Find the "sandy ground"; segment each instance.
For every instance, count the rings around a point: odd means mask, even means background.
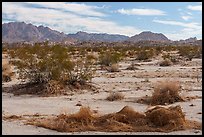
[[[76,106],[77,102],[85,106],[89,106],[93,110],[97,110],[99,114],[105,114],[113,112],[117,112],[127,105],[133,107],[135,111],[141,112],[145,112],[149,106],[144,104],[135,103],[135,100],[140,97],[147,95],[151,95],[155,81],[168,79],[180,81],[182,88],[182,96],[196,96],[202,97],[202,59],[193,59],[193,61],[188,63],[184,65],[177,65],[166,67],[160,67],[155,63],[158,61],[150,62],[136,62],[142,66],[138,66],[139,70],[131,71],[133,70],[124,70],[132,63],[129,61],[121,62],[120,65],[121,72],[113,73],[109,73],[105,71],[98,70],[95,76],[92,80],[98,87],[98,91],[96,92],[84,91],[84,94],[77,93],[73,95],[69,96],[47,97],[39,97],[31,95],[27,95],[15,96],[9,93],[2,93],[2,111],[3,115],[11,115],[40,114],[50,115],[55,114],[57,115],[61,113],[73,113],[77,112],[80,108],[80,106]],[[8,121],[2,120],[2,134],[6,135],[13,134],[46,135],[77,134],[112,134],[157,135],[167,134],[174,135],[178,134],[181,135],[201,135],[203,131],[199,130],[193,130],[177,131],[168,133],[154,132],[84,132],[64,133],[29,125],[25,125],[23,121],[18,120],[14,121]],[[187,102],[179,102],[169,105],[170,106],[181,105],[182,109],[185,113],[187,119],[194,120],[202,122],[202,98],[198,98]],[[104,99],[113,91],[124,93],[125,97],[123,100],[110,102]],[[10,86],[19,82],[17,79],[13,79],[11,82],[3,83],[3,86]]]

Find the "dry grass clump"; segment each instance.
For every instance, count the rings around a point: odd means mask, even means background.
[[[173,63],[170,61],[172,60],[166,59],[162,61],[161,61],[159,65],[162,66],[171,66]]]
[[[8,121],[17,120],[22,120],[23,119],[22,116],[12,115],[8,115],[10,116],[3,116],[3,120],[10,120]]]
[[[11,64],[9,64],[9,62],[4,59],[2,61],[2,82],[7,82],[11,81],[12,77],[13,75],[14,77],[14,73],[13,73],[11,68]]]
[[[138,70],[138,67],[137,69],[136,64],[132,63],[125,69],[130,70]]]
[[[184,101],[182,97],[180,97],[180,84],[178,82],[174,81],[161,81],[155,85],[153,94],[152,95],[151,100],[151,104],[154,105],[163,105],[167,103],[167,104],[171,104],[175,102]]]
[[[117,64],[113,64],[109,67],[107,67],[107,71],[110,72],[120,72],[119,65]]]
[[[92,128],[95,129],[95,128],[92,123],[95,118],[94,114],[93,113],[90,109],[89,107],[81,107],[79,111],[80,112],[78,112],[74,114],[67,115],[65,114],[61,114],[56,117],[52,118],[37,119],[33,119],[29,120],[27,124],[35,125],[37,126],[46,128],[54,130],[61,132],[68,132],[81,131],[92,130]]]
[[[156,107],[152,109],[147,111],[146,114],[148,120],[150,121],[156,126],[162,127],[167,125],[170,126],[174,127],[175,125],[175,127],[184,126],[185,122],[185,116],[180,106],[178,106],[166,108],[158,106],[159,107]]]
[[[74,132],[91,131],[120,132],[118,131],[125,132],[167,132],[179,130],[192,129],[192,128],[197,129],[201,129],[201,123],[193,121],[186,120],[183,112],[180,106],[166,108],[162,107],[156,107],[142,114],[135,111],[130,107],[126,106],[117,112],[103,115],[95,114],[91,111],[89,107],[81,107],[78,113],[72,114],[63,114],[53,117],[47,118],[41,119],[43,118],[35,118],[28,120],[27,124],[33,125],[63,132]]]
[[[159,82],[155,84],[153,94],[152,92],[152,96],[145,96],[141,98],[140,98],[135,102],[139,103],[142,103],[152,105],[162,105],[171,104],[175,102],[179,102],[186,101],[180,95],[180,84],[176,81],[159,81]]]
[[[120,121],[124,123],[130,124],[134,124],[136,127],[136,125],[139,126],[146,125],[147,123],[147,121],[145,119],[145,115],[138,112],[134,111],[134,109],[128,106],[123,107],[119,112],[118,112],[115,114],[122,115],[123,118],[118,121]]]
[[[124,95],[121,93],[117,92],[113,92],[111,93],[110,93],[108,97],[107,96],[106,100],[111,101],[120,100],[124,99]]]

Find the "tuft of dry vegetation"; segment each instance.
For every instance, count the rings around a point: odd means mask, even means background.
[[[180,84],[176,81],[161,81],[155,85],[153,95],[152,93],[151,104],[154,105],[163,105],[167,103],[167,104],[171,104],[175,102],[183,101],[185,100],[181,97],[180,96]]]
[[[180,106],[166,108],[158,106],[145,112],[146,113],[140,113],[136,111],[132,108],[128,106],[126,106],[116,113],[112,113],[103,115],[95,114],[91,111],[89,107],[84,107],[82,106],[78,112],[74,114],[61,114],[54,117],[42,118],[34,118],[27,120],[27,124],[33,125],[50,129],[55,130],[61,132],[75,132],[90,131],[117,132],[121,131],[122,132],[168,132],[180,130],[190,129],[194,128],[195,129],[201,129],[201,123],[194,121],[186,120],[183,112]]]
[[[139,69],[135,66],[137,65],[132,62],[126,69],[129,70],[137,70]]]
[[[173,64],[170,59],[164,59],[166,60],[161,61],[159,65],[162,66],[171,66]]]
[[[111,101],[120,100],[124,99],[124,95],[122,93],[118,92],[113,92],[111,93],[110,93],[108,97],[107,96],[106,100]]]
[[[107,67],[107,71],[110,72],[120,72],[119,65],[117,64],[113,64],[109,67]]]
[[[162,105],[171,104],[175,102],[179,102],[186,101],[180,95],[181,90],[180,89],[180,85],[178,81],[169,81],[165,80],[167,81],[160,81],[155,84],[153,94],[152,92],[152,96],[146,96],[141,98],[136,101],[138,103],[143,103],[153,105]]]
[[[159,106],[156,106],[156,107],[152,109],[147,111],[148,112],[145,112],[146,115],[148,120],[150,121],[156,126],[162,127],[167,125],[171,127],[175,127],[184,126],[185,120],[185,116],[180,106],[170,107],[167,109],[164,108]]]
[[[11,81],[11,80],[14,75],[14,74],[11,68],[11,64],[9,64],[9,62],[4,59],[2,61],[2,82],[7,82]]]

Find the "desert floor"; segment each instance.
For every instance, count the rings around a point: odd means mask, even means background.
[[[164,67],[160,67],[157,63],[160,60],[156,60],[149,62],[134,62],[141,65],[137,66],[138,70],[125,70],[131,64],[132,60],[123,61],[119,63],[121,72],[110,73],[104,70],[97,70],[95,76],[92,81],[97,88],[95,92],[85,90],[82,92],[78,92],[74,94],[66,96],[50,97],[40,97],[32,95],[26,95],[14,96],[14,94],[2,92],[2,115],[20,115],[39,114],[48,115],[64,113],[75,113],[81,108],[75,104],[80,104],[84,106],[89,106],[92,110],[96,110],[100,114],[105,114],[120,111],[125,105],[133,107],[137,112],[144,112],[151,106],[134,102],[140,97],[147,95],[151,96],[155,82],[162,80],[171,80],[180,82],[182,90],[181,96],[196,96],[201,97],[185,102],[178,102],[167,106],[171,106],[180,105],[187,119],[198,121],[202,123],[202,59],[193,59],[192,61],[188,61],[182,64]],[[30,125],[25,125],[23,120],[16,120],[12,121],[6,120],[2,120],[2,134],[6,135],[13,134],[28,134],[41,135],[39,134],[47,135],[56,134],[54,135],[63,134],[127,134],[144,135],[169,134],[173,135],[177,134],[181,135],[185,135],[189,134],[194,135],[198,135],[202,134],[202,130],[194,130],[176,131],[168,133],[156,132],[82,132],[64,133],[46,129]],[[110,101],[106,100],[107,96],[113,91],[120,92],[125,95],[124,99],[117,101]],[[10,86],[19,82],[16,78],[11,81],[2,83],[2,87]]]

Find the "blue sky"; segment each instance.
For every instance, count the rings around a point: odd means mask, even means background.
[[[100,33],[119,34],[123,35],[132,36],[140,33],[143,31],[151,31],[157,33],[162,33],[172,40],[186,39],[190,37],[196,37],[201,40],[202,36],[202,2],[82,2],[15,2],[2,2],[2,23],[17,21],[31,23],[37,26],[42,25],[47,26],[58,31],[66,33],[75,33],[79,31],[85,31],[91,33]]]

